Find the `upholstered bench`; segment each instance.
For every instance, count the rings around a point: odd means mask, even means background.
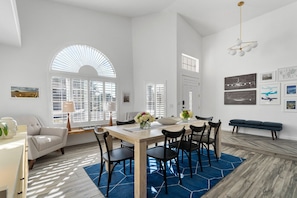
[[[270,130],[271,132],[272,138],[273,140],[277,139],[277,135],[276,131],[281,131],[282,129],[282,123],[272,122],[265,122],[253,120],[234,119],[233,119],[231,121],[230,119],[229,125],[234,127],[233,128],[232,132],[233,134],[235,130],[237,134],[238,132],[238,128],[241,127],[255,128],[259,129]]]

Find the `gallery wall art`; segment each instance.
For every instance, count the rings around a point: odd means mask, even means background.
[[[280,104],[280,83],[273,83],[271,84],[261,84],[259,90],[260,88],[260,104]]]
[[[289,99],[284,99],[284,111],[287,112],[292,112],[296,113],[297,111],[296,106],[297,102],[297,98],[293,98]]]
[[[272,82],[274,82],[276,79],[275,71],[270,72],[260,73],[260,75],[259,79],[261,83]]]
[[[38,98],[39,96],[39,88],[28,87],[12,86],[11,87],[11,97],[20,98]]]
[[[241,75],[237,76],[227,77],[225,79],[225,90],[246,89],[255,88],[256,88],[256,73],[252,73],[254,74]]]
[[[285,83],[284,86],[284,96],[286,97],[290,97],[294,96],[297,97],[297,82],[292,82],[290,83]]]
[[[228,105],[232,105],[239,104],[237,105],[247,104],[252,105],[256,104],[256,90],[250,90],[248,91],[235,91],[225,92],[224,95],[224,104]]]
[[[297,80],[297,66],[293,66],[295,67],[290,67],[282,68],[278,69],[278,79],[279,81],[292,80]]]

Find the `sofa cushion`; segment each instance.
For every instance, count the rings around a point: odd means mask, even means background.
[[[236,123],[240,124],[245,122],[245,120],[241,119],[233,119],[229,121],[231,122],[229,123]]]
[[[42,135],[34,135],[36,136],[32,136],[32,140],[38,151],[41,151],[55,146],[61,143],[62,143],[62,138],[58,136]]]
[[[262,122],[260,121],[250,120],[248,120],[243,123],[250,125],[256,125],[254,126],[258,125],[262,125]]]
[[[261,124],[265,126],[278,127],[282,127],[282,123],[270,122],[264,122]]]

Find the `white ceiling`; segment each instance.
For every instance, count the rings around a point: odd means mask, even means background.
[[[46,0],[89,9],[97,11],[101,11],[128,17],[135,17],[149,14],[151,13],[169,10],[178,12],[180,14],[197,30],[202,36],[206,36],[212,34],[239,24],[239,8],[237,4],[240,0]],[[242,8],[243,21],[246,21],[297,1],[297,0],[246,0],[244,5]],[[15,21],[15,17],[10,15],[14,12],[9,12],[5,17],[1,9],[3,3],[12,2],[16,0],[0,0],[0,28],[1,36],[3,27],[5,31],[11,31],[15,33],[17,24],[12,27],[2,21],[1,18],[10,19],[10,21]],[[0,42],[11,42],[9,35],[5,35],[7,39],[0,37]]]

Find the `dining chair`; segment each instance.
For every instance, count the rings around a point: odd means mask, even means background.
[[[210,156],[210,145],[212,145],[214,149],[214,151],[217,161],[218,161],[216,140],[217,140],[219,130],[220,130],[221,121],[220,120],[217,122],[213,122],[209,121],[208,124],[209,125],[207,129],[202,133],[200,138],[193,138],[193,140],[203,144],[207,151],[207,153],[209,164],[211,167]]]
[[[160,166],[163,171],[163,179],[165,183],[165,193],[168,194],[167,180],[166,171],[167,161],[169,161],[171,166],[171,160],[175,160],[176,165],[180,183],[182,186],[182,180],[181,180],[179,163],[178,156],[179,152],[180,144],[177,144],[176,150],[171,148],[166,144],[168,143],[170,139],[176,140],[179,138],[183,139],[185,133],[185,129],[184,126],[181,130],[177,131],[171,131],[163,129],[162,133],[164,136],[164,145],[162,146],[156,146],[147,150],[147,156],[150,157],[154,158],[160,162]]]
[[[128,147],[126,148],[134,149],[134,144],[121,140],[121,147]],[[135,122],[134,118],[133,120],[125,121],[116,121],[117,126],[118,125],[121,125],[134,124]]]
[[[124,147],[113,149],[111,151],[107,143],[107,138],[110,134],[107,132],[99,132],[98,130],[98,126],[94,126],[94,133],[98,143],[100,152],[100,171],[97,185],[99,186],[103,170],[105,163],[107,163],[108,169],[108,177],[106,195],[104,196],[108,197],[109,189],[109,188],[111,181],[112,173],[117,164],[121,163],[119,162],[124,162],[123,165],[124,173],[125,175],[125,166],[126,166],[125,162],[128,158],[131,161],[134,157],[134,153],[131,149]],[[106,152],[104,153],[103,154],[103,149],[102,142],[104,142],[106,148]],[[131,162],[130,164],[130,173],[131,171]]]
[[[195,116],[197,120],[203,120],[212,121],[213,120],[213,116],[207,117]]]
[[[205,122],[203,126],[198,126],[190,125],[191,133],[189,136],[189,138],[187,140],[183,139],[180,140],[169,144],[170,147],[173,148],[177,148],[178,144],[180,146],[179,149],[187,155],[190,171],[191,179],[192,177],[192,153],[193,151],[197,151],[198,159],[201,171],[203,171],[202,167],[202,163],[200,154],[200,150],[202,142],[200,141],[193,141],[193,137],[195,136],[199,136],[201,139],[206,127]],[[183,157],[182,160],[183,162]]]

